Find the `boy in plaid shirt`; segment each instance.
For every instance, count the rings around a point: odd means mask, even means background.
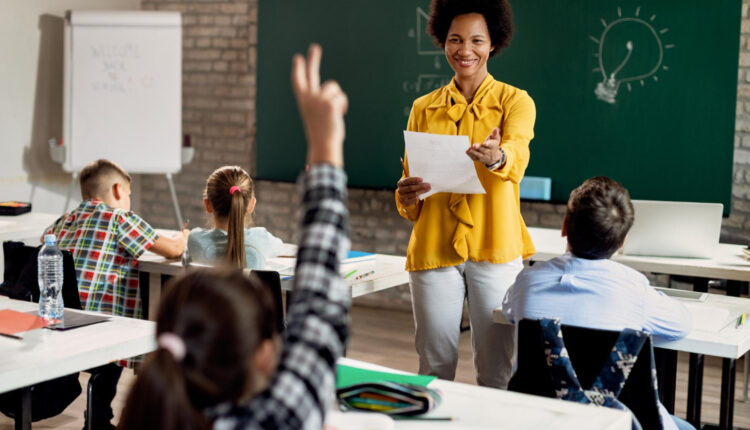
[[[100,159],[89,164],[80,172],[80,184],[83,201],[75,210],[62,216],[46,230],[46,234],[54,234],[57,238],[59,248],[69,250],[74,258],[80,298],[84,309],[120,316],[139,318],[143,317],[139,291],[139,281],[137,259],[148,250],[169,258],[179,257],[183,252],[189,231],[184,229],[178,237],[159,236],[149,224],[130,210],[130,175],[118,165],[108,160]],[[109,421],[112,417],[111,402],[114,397],[122,368],[112,363],[92,370],[94,390],[97,394],[92,401],[94,408],[94,428],[113,428]]]

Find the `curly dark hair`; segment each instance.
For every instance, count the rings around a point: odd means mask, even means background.
[[[430,17],[428,25],[428,30],[437,45],[444,48],[448,32],[453,19],[460,14],[477,13],[483,15],[489,31],[491,42],[495,49],[490,53],[490,57],[498,54],[501,50],[509,45],[513,31],[512,11],[508,0],[432,0]]]

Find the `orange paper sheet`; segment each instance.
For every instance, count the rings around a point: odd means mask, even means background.
[[[55,321],[46,321],[42,318],[38,316],[8,309],[0,310],[0,333],[12,335],[17,333],[42,328],[48,325],[57,322]]]

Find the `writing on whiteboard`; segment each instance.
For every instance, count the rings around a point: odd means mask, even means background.
[[[91,84],[93,90],[99,92],[125,93],[138,89],[150,89],[154,84],[154,78],[152,74],[138,72],[138,64],[141,58],[138,44],[126,43],[121,44],[99,44],[90,46],[91,55],[99,66],[96,74]]]

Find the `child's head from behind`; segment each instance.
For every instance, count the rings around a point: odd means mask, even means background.
[[[566,235],[571,252],[577,257],[589,259],[601,259],[611,257],[623,244],[626,236],[634,221],[634,212],[628,191],[619,183],[609,178],[600,176],[589,179],[572,191],[568,203],[563,228]]]
[[[278,330],[273,297],[265,284],[256,278],[245,276],[241,270],[226,267],[218,269],[203,269],[192,271],[170,283],[159,307],[157,322],[157,337],[158,349],[147,358],[133,387],[123,414],[124,428],[202,428],[207,424],[203,415],[205,410],[219,404],[247,398],[262,388],[275,370],[277,354],[275,340]]]
[[[112,207],[127,210],[131,210],[130,191],[131,177],[122,167],[111,161],[104,159],[100,159],[86,165],[81,171],[79,178],[81,193],[83,200],[97,199]]]
[[[237,267],[245,267],[244,234],[245,216],[253,211],[255,206],[255,200],[252,180],[246,171],[238,166],[225,166],[217,169],[208,177],[204,194],[204,204],[208,212],[212,214],[217,222],[226,223],[228,236],[227,257],[230,263]]]

